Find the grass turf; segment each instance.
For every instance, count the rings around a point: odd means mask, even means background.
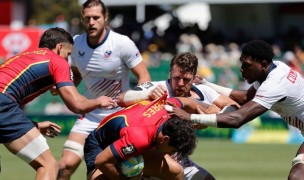
[[[291,166],[291,162],[297,150],[300,145],[280,144],[235,144],[228,140],[210,139],[204,139],[200,138],[196,149],[193,155],[191,155],[191,159],[209,171],[219,180],[286,180],[288,173]],[[18,179],[30,180],[35,179],[35,171],[23,161],[8,152],[4,146],[0,146],[0,153],[1,157],[2,171],[0,174],[0,179],[7,180],[20,180]],[[60,159],[63,144],[66,138],[65,136],[61,136],[54,139],[48,139],[48,142],[56,158]],[[71,179],[74,180],[86,180],[86,172],[85,163],[83,162]]]

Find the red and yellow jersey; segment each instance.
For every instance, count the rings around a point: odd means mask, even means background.
[[[48,90],[55,85],[59,88],[63,86],[72,86],[73,84],[71,77],[71,73],[68,62],[64,59],[48,49],[44,48],[42,48],[32,51],[27,51],[12,57],[0,65],[0,92],[6,94],[17,101],[21,105],[25,104]]]
[[[157,135],[161,129],[161,125],[169,119],[169,115],[163,107],[167,100],[181,108],[183,104],[176,98],[171,98],[167,99],[166,93],[164,96],[156,100],[152,101],[143,101],[124,109],[117,112],[109,116],[103,120],[97,128],[95,136],[103,148],[105,148],[109,145],[115,157],[119,160],[126,159],[131,156],[136,154],[140,154],[144,152],[154,146]]]

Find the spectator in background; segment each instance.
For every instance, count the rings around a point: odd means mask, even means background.
[[[118,98],[119,94],[129,89],[129,76],[131,71],[138,80],[138,85],[151,80],[148,70],[138,49],[133,41],[128,37],[117,33],[107,28],[106,24],[108,19],[108,15],[107,10],[104,4],[101,0],[86,0],[82,6],[81,13],[82,23],[86,29],[86,33],[74,36],[74,47],[71,56],[71,68],[73,72],[75,85],[78,85],[82,79],[86,87],[85,97],[94,98],[104,94],[111,97],[115,100]],[[60,162],[59,179],[70,179],[72,175],[81,163],[84,155],[83,151],[83,147],[85,140],[90,132],[95,129],[106,116],[115,112],[122,108],[116,106],[106,109],[97,109],[78,118],[73,127],[65,143]]]
[[[299,61],[295,55],[292,51],[287,51],[283,54],[282,61],[285,63],[293,69],[297,71],[302,74],[302,71],[301,66],[299,62]]]
[[[55,18],[55,22],[53,24],[54,27],[59,27],[65,29],[67,31],[69,31],[69,24],[67,23],[65,15],[60,13],[61,14],[58,14]]]

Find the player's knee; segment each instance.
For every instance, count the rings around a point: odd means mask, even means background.
[[[295,165],[294,165],[291,170],[288,177],[288,180],[298,180],[303,178],[304,168],[304,164],[299,163]]]
[[[77,142],[69,140],[67,140],[64,145],[64,151],[68,151],[70,153],[63,153],[63,156],[61,160],[60,159],[59,168],[58,177],[62,178],[63,177],[70,177],[74,172],[77,168],[81,162],[83,157],[83,145]]]

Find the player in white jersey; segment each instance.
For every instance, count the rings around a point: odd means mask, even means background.
[[[118,98],[119,94],[129,89],[129,75],[131,70],[138,80],[138,84],[151,80],[147,68],[144,63],[141,55],[138,49],[132,40],[125,36],[112,31],[105,27],[108,15],[104,3],[99,0],[87,0],[83,5],[81,10],[82,18],[82,22],[86,29],[86,33],[74,36],[74,47],[72,52],[70,61],[72,70],[74,75],[74,82],[77,86],[82,79],[86,89],[85,96],[90,99],[103,95],[110,97],[114,100]],[[83,147],[85,139],[91,131],[95,129],[103,118],[111,114],[121,108],[117,106],[104,109],[97,109],[90,112],[77,119],[64,145],[64,148],[60,162],[60,167],[58,175],[58,179],[69,179],[81,162],[83,158]]]
[[[141,100],[150,98],[155,99],[159,97],[167,91],[168,97],[190,97],[207,104],[213,104],[220,108],[230,105],[237,105],[236,103],[226,96],[220,94],[211,88],[205,85],[194,85],[193,82],[196,74],[198,63],[198,59],[194,54],[188,53],[183,53],[174,57],[171,62],[170,67],[170,76],[169,80],[164,81],[152,82],[148,82],[134,88],[134,90],[130,90],[126,92],[120,96],[119,103],[124,106],[129,105]],[[184,170],[184,178],[188,180],[209,180],[214,178],[209,172],[204,169],[200,167],[189,159],[188,156],[182,158],[179,154],[175,154],[171,157],[176,160],[183,166]]]
[[[249,84],[254,84],[246,91],[234,90],[227,88],[205,81],[204,83],[219,92],[228,96],[237,102],[242,105],[238,110],[227,113],[217,114],[187,114],[187,119],[199,124],[222,128],[237,128],[259,116],[270,109],[278,113],[289,124],[296,127],[304,133],[304,80],[301,74],[283,63],[272,60],[274,56],[273,50],[270,45],[263,41],[259,40],[255,40],[247,43],[242,49],[242,53],[240,60],[242,65],[240,70],[244,79],[248,81]],[[288,179],[303,179],[304,169],[304,146],[302,143],[292,163],[292,167],[289,173]],[[185,112],[180,109],[174,108],[173,109],[176,115],[183,113],[182,117],[185,117]]]

